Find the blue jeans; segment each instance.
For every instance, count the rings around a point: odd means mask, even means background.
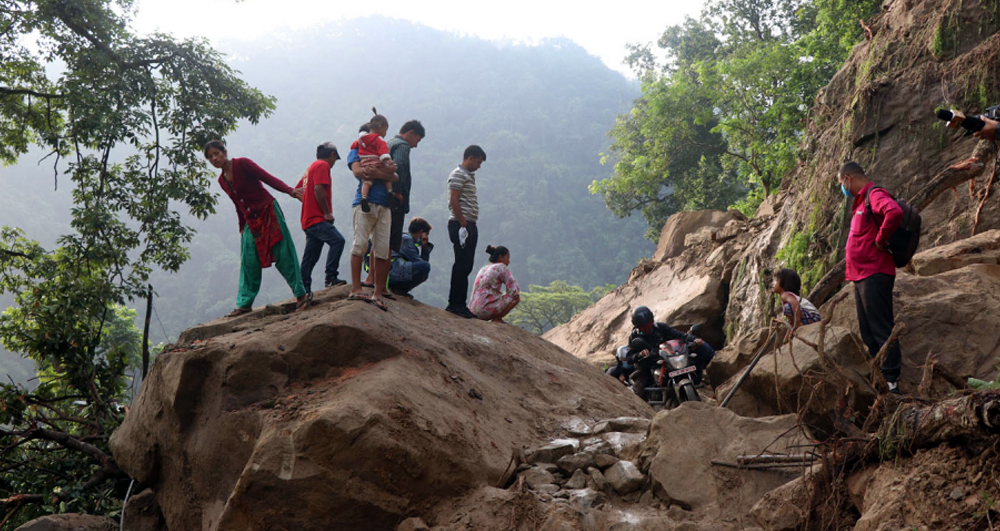
[[[313,268],[320,258],[324,244],[329,245],[325,269],[325,284],[331,284],[339,281],[339,265],[345,245],[345,239],[332,223],[324,221],[315,224],[305,229],[307,239],[301,265],[301,274],[304,286],[307,292],[311,292],[311,276]]]
[[[409,264],[411,271],[411,278],[407,281],[395,281],[390,277],[388,283],[389,289],[397,293],[407,293],[417,287],[428,279],[431,266],[430,262],[412,262]]]

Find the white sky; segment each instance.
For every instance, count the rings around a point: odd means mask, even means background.
[[[631,77],[631,73],[623,62],[627,43],[655,41],[667,26],[681,23],[686,15],[698,16],[705,0],[622,0],[580,1],[557,0],[411,0],[407,1],[275,0],[135,0],[138,11],[134,24],[139,32],[162,31],[180,37],[203,36],[216,44],[223,39],[253,39],[271,32],[302,28],[327,22],[345,20],[379,14],[412,21],[436,29],[476,36],[489,40],[512,40],[516,42],[535,43],[547,38],[567,37],[601,59],[606,65]]]

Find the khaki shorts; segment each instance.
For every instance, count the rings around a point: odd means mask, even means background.
[[[355,256],[363,256],[367,250],[369,238],[371,239],[373,252],[376,258],[385,258],[389,253],[389,242],[391,222],[391,212],[387,207],[375,204],[370,204],[371,212],[362,212],[360,205],[353,207],[353,225],[354,239],[351,254]]]

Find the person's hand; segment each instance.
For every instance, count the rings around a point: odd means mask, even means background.
[[[888,251],[889,247],[889,245],[887,241],[885,241],[879,242],[877,239],[875,243],[878,249],[884,251]]]
[[[429,235],[426,233],[425,233],[422,235],[420,240],[422,245],[427,245],[425,244],[429,243]]]
[[[975,137],[986,140],[996,140],[996,131],[998,122],[984,117],[980,118],[987,124],[978,132],[974,133]]]
[[[696,348],[700,347],[704,344],[704,340],[700,338],[696,338],[695,343]]]
[[[324,214],[323,219],[328,222],[332,224],[332,222],[333,224],[335,219],[332,213],[326,213],[328,214]]]
[[[302,201],[302,200],[304,193],[304,189],[302,188],[295,188],[288,194],[292,197],[300,201]]]
[[[626,375],[622,374],[618,376],[619,381],[623,383],[625,383],[625,376]]]
[[[404,198],[401,193],[393,192],[393,196],[395,197],[398,202],[399,205],[402,205],[404,202]]]
[[[948,169],[955,170],[966,170],[972,167],[973,165],[978,163],[979,161],[978,157],[971,157],[967,159],[952,165],[948,167]]]
[[[640,353],[643,358],[646,358],[650,356],[651,355],[651,351],[649,349],[645,349]]]
[[[466,228],[467,224],[467,222],[465,219],[461,219],[463,220],[460,220],[460,225],[462,228]]]

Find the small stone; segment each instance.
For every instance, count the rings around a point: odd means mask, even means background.
[[[606,469],[619,461],[619,460],[616,456],[600,453],[595,455],[595,463],[596,467],[602,470]]]
[[[588,475],[583,469],[577,469],[573,474],[571,478],[565,483],[565,488],[570,489],[582,489],[586,487]]]
[[[569,500],[571,505],[575,507],[582,512],[586,512],[591,507],[602,502],[603,500],[603,496],[600,492],[590,489],[580,489],[571,492]]]
[[[572,443],[566,442],[551,444],[541,447],[529,449],[525,451],[525,457],[528,463],[555,463],[562,457],[566,455],[571,454],[576,451],[576,447]]]
[[[579,469],[594,465],[594,454],[587,452],[579,452],[574,454],[562,456],[555,464],[563,471],[569,475]]]
[[[556,480],[553,474],[539,467],[533,467],[519,475],[530,488],[537,490],[538,485],[550,484],[555,482]]]
[[[583,451],[592,453],[596,455],[598,454],[615,455],[615,448],[611,444],[603,440],[599,442],[599,443],[587,446],[583,450]]]
[[[594,490],[604,492],[611,488],[611,485],[598,468],[591,467],[587,471],[589,477],[588,478],[587,487]]]
[[[429,531],[429,527],[419,517],[414,517],[405,519],[396,529],[396,531]]]
[[[633,492],[641,486],[644,480],[644,476],[632,462],[628,461],[620,461],[607,469],[604,473],[605,478],[609,481],[617,493],[624,495]]]
[[[554,498],[553,496],[547,493],[541,492],[535,492],[536,497],[541,501],[547,503],[547,502],[551,502]]]
[[[650,425],[650,420],[645,418],[637,417],[620,417],[600,422],[594,426],[593,433],[597,434],[611,432],[646,433]]]
[[[570,495],[570,491],[565,489],[557,492],[553,495],[553,498],[560,499],[568,499]]]
[[[964,497],[965,493],[963,489],[959,487],[955,487],[950,492],[949,496],[952,500],[957,501]]]
[[[644,507],[651,507],[655,505],[658,500],[655,497],[652,490],[646,490],[642,495],[639,500],[639,504]]]
[[[573,418],[563,422],[560,426],[573,436],[586,436],[592,433],[591,427],[581,419],[577,418]]]
[[[644,440],[646,436],[645,433],[633,433],[611,432],[604,435],[605,440],[613,447],[616,453],[621,452],[622,449],[629,444],[638,443]]]
[[[537,492],[548,493],[546,494],[554,495],[561,490],[559,486],[554,484],[542,484],[537,486],[533,489]]]

